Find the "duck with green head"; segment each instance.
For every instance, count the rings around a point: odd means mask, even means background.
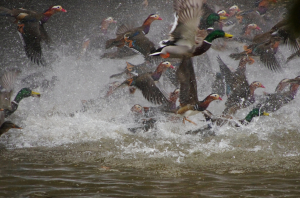
[[[17,94],[15,98],[11,103],[11,109],[4,109],[5,118],[6,118],[15,112],[17,109],[21,100],[23,99],[31,96],[36,97],[40,97],[40,93],[32,91],[31,89],[27,88],[22,88]]]
[[[247,115],[244,119],[240,120],[236,120],[234,121],[232,116],[228,115],[214,116],[210,111],[206,110],[202,112],[206,120],[206,121],[210,121],[214,124],[218,126],[222,126],[228,123],[228,124],[232,126],[239,127],[242,123],[242,125],[246,125],[251,122],[254,117],[263,116],[269,116],[269,113],[262,111],[261,111],[257,108],[255,108],[247,114]],[[211,127],[210,124],[209,127]]]
[[[1,125],[0,130],[0,136],[5,133],[9,131],[11,128],[21,129],[23,129],[10,121],[6,121]]]
[[[207,20],[201,20],[199,27],[200,30],[205,30],[211,27],[214,27],[215,22],[219,22],[221,20],[227,19],[227,17],[221,16],[219,14],[215,13],[211,13],[206,19]]]
[[[198,34],[199,32],[198,26],[200,22],[200,18],[204,14],[202,7],[204,2],[200,0],[198,1],[188,0],[186,1],[182,0],[178,0],[174,2],[174,6],[176,13],[175,19],[176,19],[174,28],[171,29],[174,30],[170,33],[170,37],[167,42],[162,42],[161,48],[160,48],[150,55],[153,56],[160,56],[163,58],[176,58],[191,57],[200,55],[206,52],[211,46],[211,42],[215,39],[224,37],[232,38],[233,36],[221,30],[215,30],[205,37]]]
[[[40,93],[35,92],[31,90],[28,88],[24,88],[20,90],[13,101],[11,101],[14,85],[16,79],[20,73],[21,71],[18,69],[14,68],[12,69],[7,69],[3,74],[0,79],[0,107],[5,110],[4,111],[5,118],[15,112],[18,107],[20,101],[24,98],[31,96],[35,96],[40,97]]]

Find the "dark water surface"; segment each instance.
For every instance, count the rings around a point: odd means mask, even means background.
[[[212,165],[212,167],[191,167],[187,164],[168,164],[163,160],[153,159],[152,162],[144,162],[140,159],[129,162],[126,160],[118,160],[102,158],[94,159],[97,156],[96,151],[92,151],[90,146],[78,145],[72,145],[73,148],[89,148],[88,150],[75,152],[74,149],[68,148],[62,148],[48,149],[42,148],[2,151],[2,156],[0,168],[1,172],[0,181],[0,196],[5,197],[175,197],[292,197],[298,197],[300,193],[300,173],[296,170],[291,171],[279,165],[264,171],[246,169],[233,170],[237,167],[229,167],[228,164],[224,165]],[[145,165],[145,167],[137,167]]]
[[[154,43],[167,38],[167,30],[173,20],[172,9],[172,1],[149,0],[149,8],[141,6],[142,0],[46,0],[1,0],[0,5],[10,8],[19,7],[42,11],[52,5],[61,4],[68,12],[55,14],[45,26],[54,43],[53,50],[43,45],[43,52],[48,66],[43,67],[35,65],[27,59],[12,19],[4,17],[0,17],[0,60],[1,68],[17,66],[22,69],[22,73],[16,84],[15,92],[26,85],[22,79],[36,72],[42,72],[42,79],[50,79],[55,75],[58,80],[52,89],[36,88],[42,95],[41,99],[27,98],[22,101],[17,112],[8,119],[21,126],[22,130],[12,130],[0,137],[0,197],[181,197],[299,197],[300,165],[300,131],[299,127],[300,107],[299,95],[293,102],[267,117],[256,118],[247,126],[236,128],[226,126],[214,128],[216,136],[186,135],[186,131],[196,129],[204,125],[202,115],[190,117],[197,125],[168,122],[163,117],[158,120],[157,129],[144,133],[140,131],[134,134],[126,129],[136,126],[130,113],[131,106],[138,103],[144,106],[151,106],[138,91],[132,96],[128,96],[128,91],[121,91],[109,99],[99,98],[106,93],[106,85],[117,79],[109,79],[110,75],[121,71],[126,65],[126,61],[137,65],[145,60],[139,55],[121,59],[101,59],[100,55],[107,52],[103,49],[91,49],[84,58],[78,60],[84,36],[89,35],[98,27],[103,19],[111,15],[119,22],[110,27],[108,37],[114,37],[114,32],[121,23],[132,21],[140,25],[150,13],[158,13],[164,20],[154,22],[148,35]],[[280,46],[278,56],[284,69],[283,73],[273,73],[260,65],[259,61],[246,68],[249,81],[259,80],[267,88],[256,91],[260,96],[264,90],[271,94],[282,78],[292,78],[299,75],[299,58],[285,65],[285,59],[291,53],[288,48]],[[199,70],[198,83],[198,98],[205,98],[211,91],[210,86],[214,78],[211,74],[220,70],[215,57],[219,54],[224,61],[236,69],[238,62],[229,58],[228,54],[237,49],[233,48],[224,52],[212,49],[207,53],[211,63],[211,67],[203,68],[208,63],[199,57],[194,59],[195,67]],[[242,8],[253,5],[253,1],[244,1],[213,1],[223,3],[228,7],[236,2]],[[284,11],[281,7],[283,0],[273,10],[276,14],[271,19],[269,26],[273,25]],[[219,115],[225,107],[224,101],[210,105],[209,110]],[[87,111],[83,112],[81,100],[97,99],[94,105]],[[247,109],[237,114],[237,119],[242,119],[250,111]],[[242,44],[238,50],[242,51]]]

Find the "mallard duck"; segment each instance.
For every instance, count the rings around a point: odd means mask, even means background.
[[[161,20],[163,19],[158,16],[160,15],[154,14],[150,14],[146,20],[144,22],[142,26],[134,28],[131,28],[125,25],[121,25],[118,29],[116,35],[118,36],[114,39],[111,39],[107,41],[106,42],[106,49],[116,46],[117,47],[123,47],[125,43],[124,36],[126,34],[130,33],[131,37],[137,36],[137,35],[141,34],[145,35],[149,33],[151,23],[156,20]]]
[[[227,14],[225,10],[221,10],[216,13],[209,7],[207,3],[203,3],[202,10],[203,8],[203,14],[200,21],[199,28],[201,30],[205,30],[211,27],[212,27],[215,29],[216,29],[214,25],[215,25],[215,22],[220,22],[220,20],[224,20],[228,18],[226,16]],[[216,28],[219,29],[223,29],[220,26]]]
[[[1,76],[0,81],[1,88],[0,95],[0,107],[4,109],[4,114],[5,118],[6,118],[16,111],[21,100],[24,98],[31,96],[35,96],[40,97],[40,93],[35,92],[31,90],[28,88],[24,88],[19,91],[13,101],[11,101],[11,98],[13,91],[14,84],[17,77],[20,73],[20,70],[16,69],[10,69],[5,71],[5,73]]]
[[[200,18],[203,14],[203,8],[202,10],[203,1],[201,0],[196,1],[190,0],[185,1],[181,0],[174,1],[175,17],[175,22],[173,27],[170,33],[170,38],[166,41],[162,43],[162,47],[158,49],[155,53],[149,54],[152,56],[160,56],[163,58],[174,58],[191,57],[200,55],[204,53],[211,47],[211,43],[214,39],[224,37],[231,38],[233,35],[228,34],[221,30],[216,30],[212,32],[205,37],[199,36],[199,31],[198,26],[200,22]]]
[[[291,84],[290,89],[289,91],[276,93],[270,94],[267,95],[266,99],[262,102],[259,103],[259,104],[255,106],[261,110],[259,111],[273,112],[277,111],[279,109],[286,104],[287,104],[292,101],[295,97],[297,93],[300,83],[300,76],[295,77],[297,78],[285,80],[285,83],[289,83]]]
[[[50,44],[51,40],[46,31],[44,27],[44,23],[46,23],[53,14],[57,12],[68,12],[59,5],[55,6],[52,6],[43,13],[36,13],[36,12],[24,9],[16,9],[10,10],[4,7],[0,7],[0,15],[11,16],[15,18],[18,23],[18,32],[20,33],[24,46],[27,57],[31,59],[34,62],[38,64],[44,64],[42,57],[42,51],[40,41],[44,41],[48,44]]]
[[[180,107],[176,112],[176,114],[181,114],[179,115],[185,116],[184,117],[183,121],[187,120],[188,121],[192,123],[194,123],[186,118],[188,117],[188,116],[196,114],[202,111],[206,110],[206,109],[212,101],[217,100],[222,100],[222,99],[218,94],[214,94],[214,93],[207,96],[203,101],[199,101],[198,99],[197,88],[197,84],[195,76],[192,60],[191,58],[183,58],[182,61],[181,65],[179,67],[176,72],[178,80],[179,80],[180,84],[180,94],[179,99],[180,103]]]
[[[228,115],[214,116],[210,111],[206,110],[202,112],[204,116],[206,121],[210,121],[213,125],[214,124],[218,126],[222,126],[228,123],[231,126],[239,127],[241,125],[246,125],[251,122],[254,117],[263,116],[269,116],[269,113],[262,111],[261,112],[258,108],[254,108],[254,109],[250,111],[244,119],[240,120],[234,120],[234,118],[232,116]]]
[[[170,62],[166,61],[159,64],[154,72],[145,73],[137,76],[133,76],[133,77],[126,80],[118,87],[120,87],[124,85],[133,86],[141,90],[144,97],[149,101],[155,104],[167,104],[169,103],[167,98],[155,84],[156,83],[154,82],[159,80],[162,74],[166,69],[170,68],[174,69]]]
[[[3,121],[0,127],[0,136],[5,133],[9,131],[11,128],[22,129],[22,128],[15,124],[10,121],[5,121],[4,123]]]

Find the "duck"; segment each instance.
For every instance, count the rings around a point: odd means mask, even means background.
[[[250,84],[250,85],[245,83],[244,82],[242,87],[239,87],[232,91],[231,95],[230,95],[225,103],[226,107],[223,112],[223,114],[226,114],[233,115],[240,109],[245,108],[254,103],[255,101],[254,91],[258,88],[265,88],[262,84],[262,83],[258,81],[255,81]]]
[[[218,57],[218,60],[221,72],[223,72],[225,77],[225,82],[227,83],[230,88],[231,92],[226,102],[225,103],[226,107],[224,111],[223,110],[223,114],[228,114],[230,115],[235,114],[238,109],[244,108],[255,102],[255,100],[254,91],[258,88],[265,88],[262,84],[261,82],[255,81],[250,84],[250,86],[248,82],[245,74],[246,70],[246,65],[247,63],[252,64],[252,61],[246,57],[241,60],[238,68],[235,72],[231,72],[227,65],[224,63],[220,57]]]
[[[270,94],[267,95],[266,99],[258,104],[257,104],[255,108],[259,108],[261,110],[259,111],[274,112],[278,110],[283,106],[294,100],[295,97],[297,93],[300,83],[300,76],[298,76],[292,79],[285,80],[285,83],[289,83],[290,84],[290,88],[289,91],[282,92]]]
[[[139,34],[136,36],[132,36],[135,34],[129,33],[128,33],[124,35],[125,46],[126,44],[127,46],[140,54],[141,54],[146,58],[150,57],[148,55],[156,51],[155,47],[153,42],[148,39],[144,34]]]
[[[217,126],[222,126],[228,123],[230,126],[239,127],[242,125],[246,125],[250,123],[253,119],[254,117],[263,116],[269,116],[269,113],[268,113],[264,111],[260,111],[260,109],[256,108],[254,108],[248,113],[244,119],[238,120],[234,119],[232,116],[228,115],[226,115],[214,116],[210,111],[206,110],[202,112],[204,116],[206,121],[210,121],[213,124]]]
[[[7,132],[11,129],[13,128],[18,129],[22,129],[22,128],[10,121],[5,121],[4,123],[3,121],[0,127],[0,136]]]
[[[13,101],[11,101],[11,97],[13,93],[13,89],[16,78],[17,78],[21,71],[20,70],[15,68],[10,68],[12,69],[7,69],[1,77],[0,80],[1,89],[0,94],[0,107],[4,109],[3,112],[5,118],[6,118],[15,112],[17,109],[21,100],[29,96],[40,97],[40,93],[32,91],[31,89],[27,88],[22,88],[17,94]]]
[[[180,84],[180,94],[179,99],[180,103],[180,107],[176,112],[176,114],[183,116],[183,123],[185,120],[195,124],[195,123],[190,120],[187,119],[188,116],[194,115],[202,111],[206,110],[210,103],[215,100],[222,100],[222,98],[217,94],[213,93],[207,96],[204,100],[200,101],[198,99],[197,89],[197,85],[192,59],[190,58],[183,58],[181,64],[177,70],[176,73],[178,79]]]
[[[174,91],[169,94],[169,98],[168,99],[169,103],[161,106],[155,107],[144,107],[138,104],[133,105],[131,109],[131,112],[138,116],[140,118],[141,114],[142,115],[148,118],[151,117],[153,117],[160,113],[165,112],[172,113],[177,108],[176,105],[177,100],[179,97],[180,89],[178,88],[177,87]]]
[[[227,14],[225,10],[219,10],[217,13],[212,10],[208,5],[207,3],[203,3],[202,10],[203,8],[203,14],[201,18],[199,26],[198,26],[200,30],[205,30],[212,27],[215,29],[215,22],[220,22],[220,20],[224,20],[228,18],[226,16]],[[221,25],[217,26],[218,29],[222,29]]]
[[[219,62],[220,72],[221,76],[225,79],[226,93],[226,94],[228,97],[233,89],[234,91],[237,87],[242,86],[243,86],[243,83],[247,83],[245,72],[246,72],[246,65],[249,64],[249,65],[253,64],[254,60],[250,57],[243,57],[240,61],[238,67],[234,73],[223,61],[220,57],[219,55],[217,58],[218,64]]]
[[[123,47],[125,43],[124,36],[125,34],[130,33],[132,37],[136,36],[140,34],[141,34],[145,35],[149,33],[150,27],[153,21],[158,20],[162,20],[162,19],[159,15],[155,14],[150,14],[144,22],[142,26],[134,28],[132,28],[123,24],[118,29],[116,35],[118,36],[114,39],[111,39],[106,41],[106,49],[108,49],[115,46],[118,47]]]
[[[233,53],[228,56],[238,61],[241,57],[248,56],[259,56],[260,60],[263,64],[266,67],[272,71],[277,72],[283,71],[278,61],[275,56],[278,46],[279,46],[280,38],[275,36],[276,37],[272,37],[269,41],[257,44],[253,44],[246,46],[244,46],[244,51],[240,53]]]
[[[253,39],[257,34],[258,31],[261,31],[261,29],[257,24],[253,23],[251,24],[249,24],[243,28],[242,32],[240,37],[235,37],[233,40],[240,42],[247,43],[252,43]]]
[[[227,14],[228,12],[228,18],[234,17],[237,13],[241,11],[237,5],[234,5],[229,8]]]
[[[44,65],[44,61],[42,58],[42,54],[41,41],[43,41],[48,45],[52,42],[47,32],[44,27],[44,25],[54,13],[61,12],[67,12],[62,6],[58,5],[56,6],[52,6],[43,13],[39,13],[21,8],[19,9],[15,9],[11,10],[0,6],[0,15],[5,16],[10,16],[15,18],[17,25],[17,29],[23,42],[26,54],[29,59],[35,63]]]
[[[276,36],[279,37],[282,42],[286,45],[294,52],[296,52],[300,50],[299,44],[298,44],[297,40],[297,36],[293,31],[290,24],[291,24],[286,17],[284,19],[275,24],[270,30],[264,33],[256,35],[253,39],[252,42],[255,43],[260,43],[267,42],[272,39],[272,37]]]
[[[156,86],[155,82],[157,82],[160,78],[163,72],[164,72],[169,68],[175,69],[174,68],[170,62],[166,61],[165,62],[161,62],[157,67],[155,71],[142,74],[137,76],[133,76],[133,77],[128,79],[121,83],[120,87],[124,85],[133,86],[137,88],[142,91],[143,96],[150,102],[154,103],[155,104],[168,104],[169,102],[167,98],[162,91]]]
[[[257,8],[248,10],[241,11],[237,13],[236,17],[239,21],[241,23],[247,24],[251,23],[255,23],[263,27],[266,25],[266,22],[263,16],[267,11],[269,7],[271,2],[277,3],[276,2],[276,0],[264,0],[257,4]]]
[[[203,1],[201,0],[196,1],[190,0],[185,1],[181,0],[174,1],[175,18],[175,22],[173,27],[170,33],[170,37],[167,41],[163,41],[161,47],[149,56],[160,56],[163,58],[178,58],[198,56],[204,53],[211,47],[211,43],[214,39],[223,37],[232,38],[232,35],[228,34],[221,30],[215,30],[213,31],[205,37],[199,36],[199,31],[198,26],[200,22],[200,19],[204,13],[203,8]]]

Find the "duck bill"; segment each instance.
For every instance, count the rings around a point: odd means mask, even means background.
[[[265,116],[269,116],[269,113],[265,112],[263,112],[264,117]]]
[[[259,87],[264,88],[266,87],[262,85]]]
[[[220,16],[220,20],[224,20],[228,18],[224,16]]]
[[[233,35],[226,33],[225,33],[224,37],[228,38],[232,38],[233,36]]]
[[[68,11],[62,8],[61,11],[62,12],[66,12]]]
[[[257,26],[255,29],[257,30],[261,30],[261,28]]]
[[[170,68],[174,69],[176,68],[172,65],[170,65]]]
[[[13,127],[11,128],[22,129],[22,127],[20,127],[17,125],[13,125]]]
[[[31,94],[31,96],[36,97],[40,97],[42,95],[40,93],[32,91]]]
[[[160,16],[157,20],[163,20]]]
[[[217,99],[222,100],[222,98],[220,97]]]

